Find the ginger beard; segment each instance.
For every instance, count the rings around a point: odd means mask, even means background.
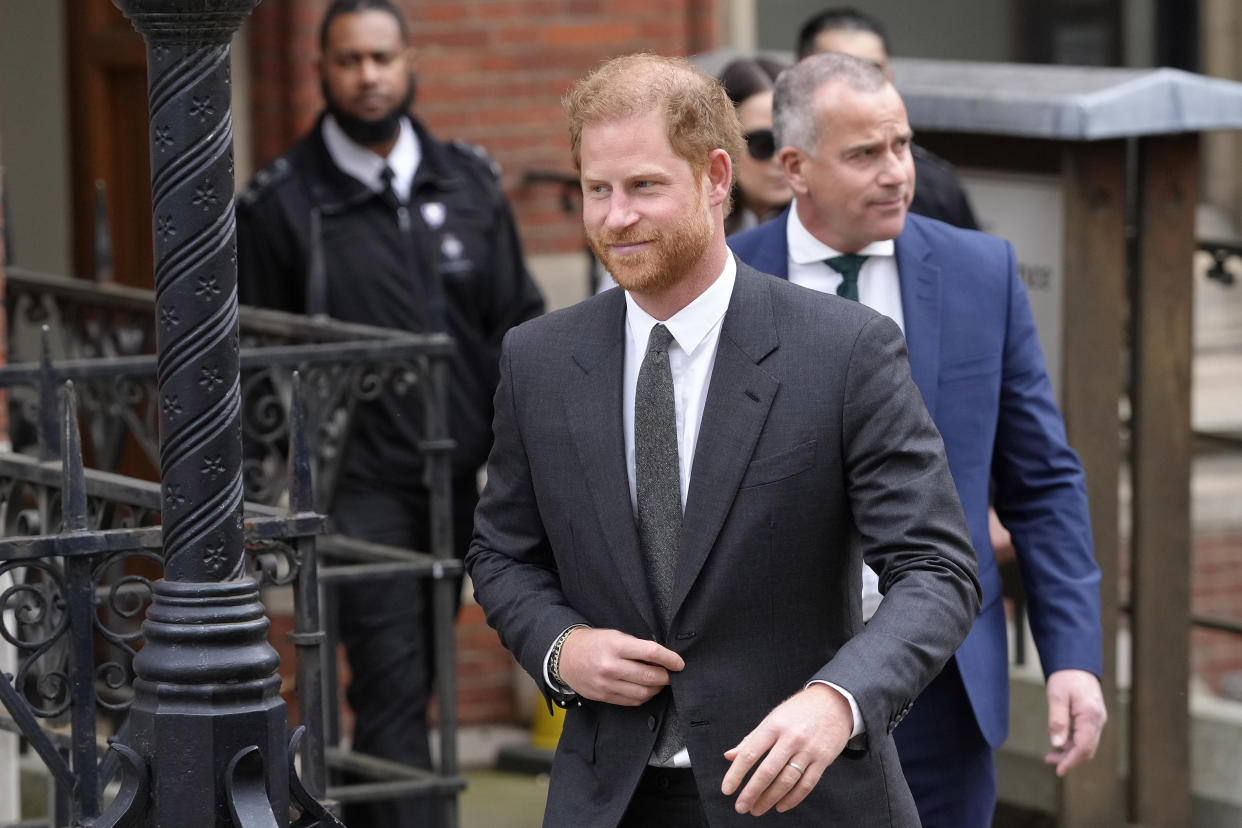
[[[713,236],[712,215],[704,201],[699,198],[697,210],[663,229],[641,220],[619,232],[602,229],[597,232],[586,229],[588,241],[594,254],[619,286],[627,291],[641,293],[657,292],[675,285],[705,254]],[[643,249],[623,254],[615,254],[611,246],[638,243],[647,242]]]

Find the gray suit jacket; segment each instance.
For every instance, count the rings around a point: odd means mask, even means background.
[[[682,528],[674,621],[662,636],[645,579],[628,487],[621,426],[625,304],[619,289],[514,328],[505,340],[495,410],[495,439],[467,566],[490,624],[541,687],[545,654],[557,636],[571,624],[586,624],[659,640],[686,660],[672,685],[703,804],[712,825],[915,826],[919,822],[890,735],[919,693],[961,642],[978,610],[980,594],[971,544],[939,436],[910,377],[903,337],[893,322],[861,305],[792,286],[739,263],[737,283],[723,325],[694,460]],[[728,763],[722,757],[775,706],[812,680],[832,681],[857,699],[867,731],[867,748],[836,760],[812,794],[793,811],[756,818],[738,816],[719,788]],[[665,702],[663,694],[640,708],[586,702],[569,710],[554,763],[545,822],[549,826],[616,826],[649,757]],[[888,599],[865,629],[860,612],[859,575],[864,558],[878,572]]]

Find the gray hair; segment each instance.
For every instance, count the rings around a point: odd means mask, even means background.
[[[777,147],[793,146],[813,155],[818,145],[819,131],[814,103],[815,94],[823,86],[831,82],[840,82],[859,92],[877,92],[890,82],[882,71],[871,63],[843,53],[826,52],[807,57],[780,75],[775,84],[773,103],[773,128]]]

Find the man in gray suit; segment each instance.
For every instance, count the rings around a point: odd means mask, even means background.
[[[723,89],[683,61],[640,54],[610,61],[578,83],[566,98],[573,158],[582,180],[585,228],[593,248],[621,288],[511,330],[503,347],[491,456],[467,566],[487,618],[527,671],[568,714],[553,766],[545,826],[729,826],[761,824],[797,826],[917,826],[918,818],[890,736],[916,697],[961,642],[979,608],[980,592],[970,540],[940,440],[910,377],[902,335],[890,320],[856,303],[800,289],[736,262],[725,247],[723,226],[741,130]],[[886,599],[868,625],[862,625],[858,577],[863,560],[877,570]]]

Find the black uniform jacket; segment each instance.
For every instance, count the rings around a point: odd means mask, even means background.
[[[978,225],[969,202],[952,166],[946,160],[917,144],[911,147],[916,176],[915,194],[909,209],[913,213],[942,221],[964,229],[978,229]]]
[[[411,118],[423,155],[406,205],[373,191],[335,166],[322,139],[322,116],[312,131],[257,174],[238,202],[239,298],[247,304],[417,332],[448,331],[458,344],[451,377],[450,428],[458,446],[454,458],[455,475],[472,475],[487,457],[500,342],[507,329],[542,312],[544,303],[524,264],[512,215],[500,188],[495,165],[481,152],[463,142],[438,143],[417,119]],[[419,484],[417,400],[389,393],[359,411],[345,474],[358,480],[409,487]]]

